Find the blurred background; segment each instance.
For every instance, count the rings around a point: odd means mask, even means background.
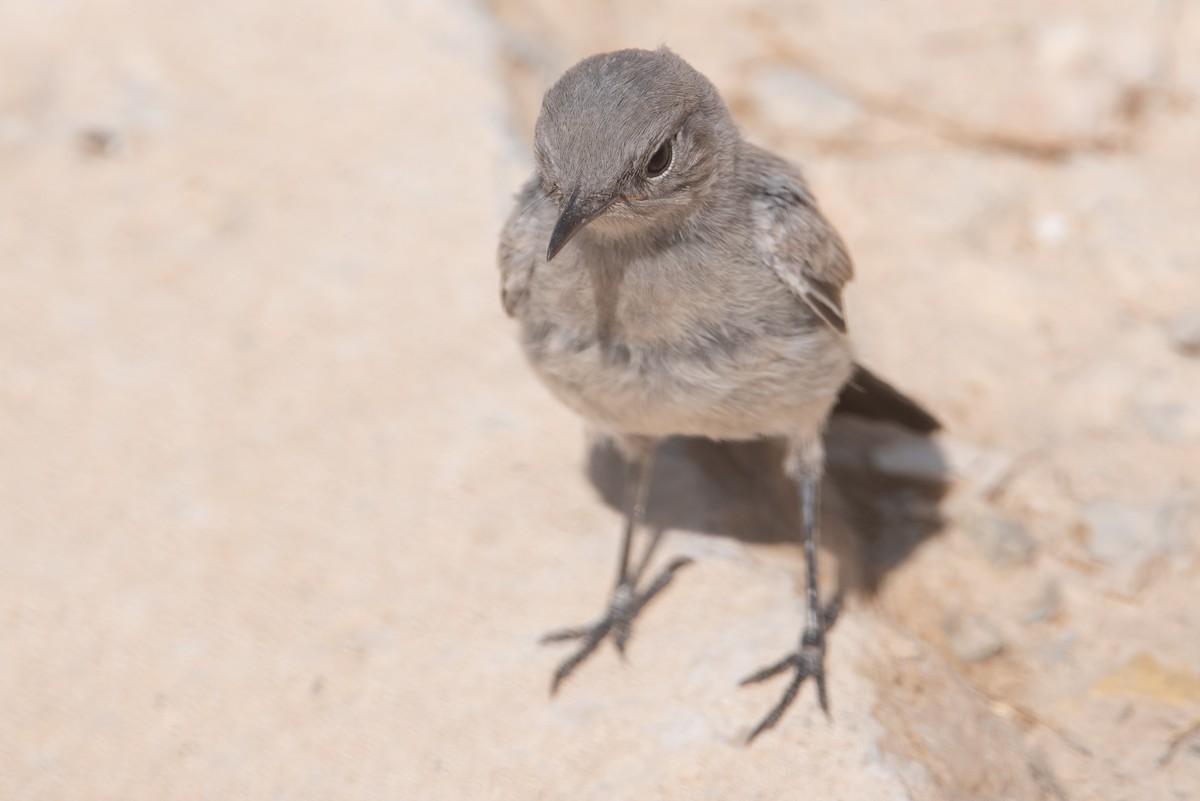
[[[471,799],[597,798],[1200,799],[1200,236],[1200,3],[1195,0],[732,2],[387,1],[197,2],[0,0],[0,708],[0,798],[334,798]],[[597,51],[665,43],[714,80],[750,139],[799,162],[858,263],[847,305],[862,359],[939,414],[947,429],[932,445],[882,434],[830,452],[847,479],[825,493],[831,562],[883,558],[887,569],[852,597],[831,641],[832,725],[806,689],[782,724],[748,750],[740,744],[781,688],[737,689],[737,680],[791,647],[801,622],[801,551],[785,537],[756,537],[745,494],[711,500],[729,472],[684,443],[659,477],[659,496],[744,522],[745,537],[695,516],[663,520],[662,559],[686,552],[697,560],[640,620],[625,665],[606,647],[550,700],[546,688],[562,652],[536,644],[542,631],[598,614],[610,583],[620,527],[579,422],[535,382],[499,305],[494,245],[513,193],[531,168],[530,141],[541,95],[567,66]]]

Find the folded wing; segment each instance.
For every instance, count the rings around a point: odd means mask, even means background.
[[[754,241],[761,257],[800,301],[830,327],[842,333],[847,330],[842,304],[842,288],[853,276],[852,261],[839,235],[822,215],[803,181],[782,162],[773,169],[763,170],[764,178],[754,200],[753,217],[756,235]]]

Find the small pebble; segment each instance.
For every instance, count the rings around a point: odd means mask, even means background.
[[[100,126],[92,126],[81,130],[78,134],[78,147],[85,155],[96,158],[114,155],[119,148],[120,142],[119,136],[116,131]]]
[[[1195,357],[1200,356],[1200,308],[1180,315],[1168,324],[1167,333],[1173,347],[1180,353],[1187,356]]]
[[[1200,494],[1180,489],[1171,492],[1160,505],[1156,513],[1157,524],[1161,535],[1162,546],[1175,566],[1180,569],[1184,569],[1196,559],[1198,549],[1200,545],[1197,541],[1200,530]]]
[[[1050,667],[1068,663],[1073,660],[1074,650],[1078,642],[1078,635],[1072,630],[1066,630],[1058,635],[1054,640],[1036,649],[1038,661],[1044,666]]]
[[[1170,554],[1162,531],[1157,508],[1110,499],[1102,499],[1084,503],[1081,511],[1088,530],[1087,549],[1092,558],[1106,566],[1107,582],[1111,591],[1127,597],[1133,597],[1145,590],[1168,562]]]
[[[910,661],[916,659],[922,655],[923,651],[920,645],[912,639],[904,635],[898,634],[884,639],[884,645],[890,656],[897,660],[904,661]]]
[[[1189,428],[1197,424],[1192,422],[1196,413],[1192,407],[1182,403],[1161,403],[1159,404],[1139,404],[1135,409],[1136,416],[1149,435],[1161,442],[1180,445],[1189,435]]]
[[[1027,625],[1046,621],[1058,615],[1062,607],[1062,599],[1060,590],[1057,582],[1052,581],[1047,584],[1044,594],[1041,599],[1028,609],[1021,619]]]
[[[984,661],[997,655],[1004,649],[1004,643],[1000,634],[992,624],[978,615],[968,614],[960,616],[953,616],[946,621],[945,629],[949,645],[957,659],[965,663],[976,663]]]
[[[989,513],[984,513],[967,521],[965,528],[968,535],[991,565],[997,568],[1005,569],[1027,564],[1031,561],[1035,551],[1036,543],[1023,524],[1019,521]]]
[[[1041,216],[1034,222],[1034,238],[1038,244],[1047,247],[1055,247],[1061,245],[1069,233],[1069,226],[1064,216],[1056,213]]]
[[[1109,498],[1083,503],[1082,514],[1089,530],[1087,545],[1090,555],[1096,560],[1110,565],[1126,563],[1130,560],[1142,560],[1150,555],[1153,535],[1156,526],[1155,510]]]

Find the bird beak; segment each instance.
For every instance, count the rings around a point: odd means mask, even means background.
[[[609,208],[617,198],[589,197],[580,198],[580,193],[577,188],[565,202],[551,236],[546,257],[549,263],[578,231]]]

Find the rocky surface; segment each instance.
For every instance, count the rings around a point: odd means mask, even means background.
[[[4,2],[0,13],[0,551],[0,798],[467,798],[1200,799],[1200,373],[1194,323],[1200,296],[1200,4],[1189,0],[1009,3],[686,3],[414,2],[161,4],[108,0],[86,4]],[[846,422],[830,431],[823,570],[848,598],[831,645],[833,722],[823,719],[808,688],[779,727],[747,749],[741,741],[781,688],[735,683],[791,646],[800,626],[802,555],[792,539],[795,508],[772,447],[669,443],[651,494],[651,521],[665,533],[654,559],[696,559],[639,622],[625,665],[606,647],[550,700],[547,682],[562,651],[536,644],[542,631],[599,613],[617,549],[613,454],[589,448],[577,421],[546,394],[523,364],[498,302],[493,246],[513,191],[530,168],[529,140],[541,93],[565,67],[592,51],[667,43],[716,81],[751,138],[800,161],[859,265],[848,308],[863,359],[939,413],[948,430],[929,443]]]

